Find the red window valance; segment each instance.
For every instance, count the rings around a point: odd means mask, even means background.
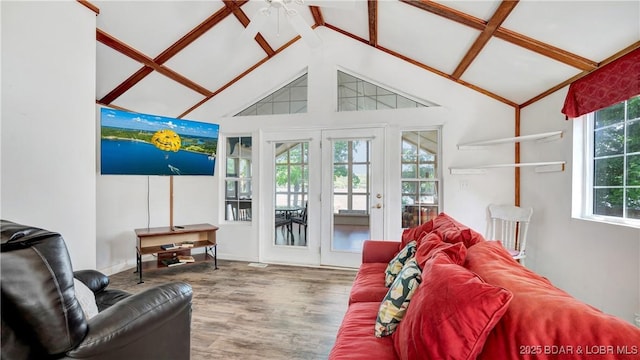
[[[608,64],[571,84],[562,110],[565,115],[570,118],[574,118],[612,105],[630,98],[636,95],[640,94],[640,48],[639,48]]]

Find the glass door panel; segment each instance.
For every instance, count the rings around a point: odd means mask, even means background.
[[[274,180],[275,188],[274,192],[275,197],[274,245],[297,246],[307,246],[307,211],[306,207],[309,191],[308,156],[309,142],[279,142],[275,143],[274,162],[275,167]]]
[[[260,224],[258,236],[260,240],[260,262],[320,266],[320,196],[321,182],[320,131],[289,131],[265,132],[262,139],[261,155],[266,159],[260,166],[260,175],[263,180],[260,197],[264,206],[260,206]]]
[[[354,267],[360,265],[362,245],[365,239],[382,238],[383,225],[382,192],[382,160],[383,130],[376,129],[357,129],[323,131],[323,168],[329,171],[323,171],[323,194],[329,194],[323,200],[321,263],[327,265]],[[349,137],[343,136],[349,133]]]

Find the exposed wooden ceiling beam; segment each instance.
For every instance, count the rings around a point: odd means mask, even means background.
[[[209,90],[199,85],[176,72],[164,66],[159,64],[152,59],[100,29],[96,29],[96,39],[105,45],[127,56],[134,60],[143,64],[145,67],[139,70],[100,100],[101,103],[109,104],[149,74],[154,70],[183,85],[205,96],[212,94]]]
[[[508,16],[518,3],[519,0],[504,0],[500,5],[489,21],[484,29],[458,65],[452,75],[452,78],[459,79],[473,61],[488,42],[496,31]]]
[[[511,106],[516,107],[519,105],[514,102],[489,91],[467,82],[459,79],[455,79],[450,75],[406,56],[389,49],[383,47],[378,44],[375,48],[388,54],[403,60],[409,63],[443,77],[488,96],[494,99]],[[330,24],[326,23],[326,27],[365,44],[369,43],[368,41],[344,30]]]
[[[531,38],[521,34],[499,27],[492,35],[496,37],[529,50],[582,70],[594,70],[597,66],[596,62]],[[429,0],[399,0],[402,2],[473,28],[477,30],[484,31],[487,26],[487,22],[483,20]]]
[[[316,28],[318,26],[324,26],[325,22],[320,7],[316,6],[309,6],[311,12],[314,19],[315,24]]]
[[[369,45],[376,47],[378,45],[377,41],[378,29],[377,23],[378,24],[378,0],[368,0],[368,12],[369,34]]]
[[[638,41],[625,48],[601,62],[596,69],[584,71],[547,90],[542,93],[519,105],[520,108],[523,108],[534,103],[547,96],[561,89],[582,78],[596,70],[604,66],[637,49],[640,48],[640,41]]]
[[[426,11],[443,17],[453,21],[482,31],[486,25],[485,21],[454,9],[429,0],[421,1],[423,0],[401,0],[399,1]]]
[[[143,79],[153,71],[153,69],[145,66],[144,66],[133,74],[111,91],[98,101],[106,105],[110,105],[116,99],[127,91],[136,84]]]
[[[266,57],[261,60],[227,83],[218,89],[214,91],[208,96],[203,99],[199,102],[178,116],[178,118],[182,118],[204,104],[212,98],[226,89],[250,73],[270,59],[270,57]],[[297,41],[298,41],[302,38],[299,35],[294,38],[288,42],[283,45],[275,51],[275,55],[280,53]]]
[[[542,42],[526,36],[501,27],[493,34],[496,37],[534,52],[548,57],[550,58],[581,70],[594,70],[597,66],[597,62],[591,60],[572,53],[551,45]]]
[[[189,45],[232,13],[231,9],[225,6],[210,16],[208,18],[198,25],[160,54],[154,59],[156,63],[161,64],[167,61]],[[244,1],[238,1],[237,3],[241,5],[247,2],[246,0]]]
[[[229,8],[232,12],[245,28],[249,25],[250,21],[249,17],[246,14],[240,7],[240,6],[249,1],[238,2],[229,0],[224,0],[225,5]],[[259,32],[255,37],[256,42],[258,43],[260,47],[264,50],[268,57],[274,56],[275,52],[272,48]]]
[[[97,15],[99,15],[100,11],[98,7],[95,5],[86,0],[78,0],[76,1],[86,7],[92,11]]]
[[[138,71],[123,82],[101,99],[99,101],[105,104],[109,104],[120,96],[152,72],[151,70],[157,70],[156,66],[161,65],[175,55],[232,13],[229,7],[226,6],[216,12],[152,60],[147,69],[143,68]],[[118,45],[119,41],[114,42],[104,37],[102,39],[118,47],[118,51],[124,50],[123,54],[133,58],[142,63],[148,65],[145,61],[141,61],[149,58],[134,49],[127,46]],[[199,88],[198,92],[200,93],[204,90],[209,95],[211,92],[185,78],[177,80],[182,77],[178,75],[176,79],[176,80],[193,89]],[[167,69],[163,74],[170,77],[178,74]],[[238,4],[243,4],[248,1],[238,1]],[[101,31],[97,29],[99,38]],[[111,47],[112,46],[106,43],[104,44]]]

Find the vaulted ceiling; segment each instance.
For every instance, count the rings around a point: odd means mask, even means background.
[[[303,41],[282,11],[273,11],[254,39],[244,35],[251,21],[256,21],[269,1],[285,4],[314,29],[324,27],[423,69],[480,92],[499,101],[518,108],[529,105],[640,46],[640,1],[578,1],[511,1],[489,0],[463,1],[389,0],[304,1],[278,0],[226,1],[78,1],[97,11],[97,103],[136,111],[137,104],[154,102],[168,104],[177,112],[168,116],[184,116],[208,101],[266,62],[279,60],[279,55],[297,41]]]

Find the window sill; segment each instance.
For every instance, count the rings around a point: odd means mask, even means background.
[[[572,216],[573,219],[588,221],[606,224],[626,227],[631,228],[640,229],[640,220],[633,220],[627,219],[625,220],[611,217],[599,216]]]

